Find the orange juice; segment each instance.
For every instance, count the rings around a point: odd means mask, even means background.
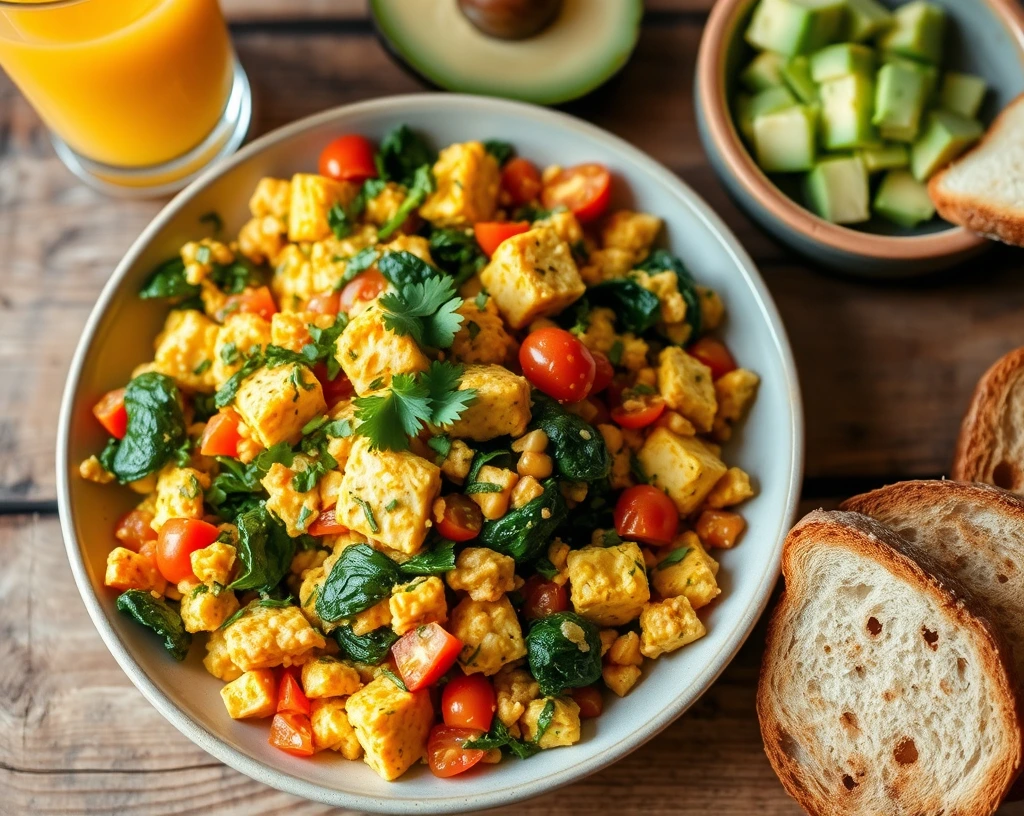
[[[20,4],[0,4],[0,63],[51,129],[76,152],[93,161],[118,167],[144,167],[160,164],[189,152],[213,130],[223,113],[232,82],[233,51],[217,0],[85,0],[57,4],[31,1]]]

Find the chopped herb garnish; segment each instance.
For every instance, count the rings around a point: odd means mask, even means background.
[[[368,525],[372,533],[376,534],[380,532],[379,526],[374,516],[372,508],[367,501],[359,497],[354,494],[350,494],[354,500],[362,509]]]
[[[481,330],[479,325],[474,321],[469,321],[467,324],[467,328],[469,336],[471,341],[475,340],[478,335],[479,335]]]
[[[474,302],[478,310],[483,311],[486,307],[487,302],[489,298],[489,294],[486,289],[482,289],[475,297]]]
[[[215,211],[211,211],[201,215],[198,219],[200,223],[208,225],[215,236],[223,230],[224,226],[221,216]]]
[[[384,506],[385,512],[392,512],[398,507],[399,503],[397,499],[392,499]]]
[[[499,493],[504,489],[500,485],[490,482],[478,482],[467,484],[463,492],[468,495],[472,494]]]
[[[200,362],[193,370],[193,374],[197,376],[201,376],[209,370],[212,364],[211,360],[207,358]]]
[[[668,555],[657,564],[656,570],[659,571],[663,570],[682,561],[690,551],[691,548],[680,548],[670,552]]]
[[[449,436],[445,434],[430,437],[427,441],[427,445],[438,454],[436,462],[439,466],[447,459],[452,447],[452,442]]]
[[[379,673],[385,676],[395,684],[400,689],[405,692],[408,692],[408,688],[401,678],[389,669],[385,668],[381,668]]]

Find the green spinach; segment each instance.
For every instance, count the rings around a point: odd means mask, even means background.
[[[280,582],[287,572],[295,551],[295,544],[281,523],[261,503],[236,518],[239,538],[237,549],[242,568],[237,578],[230,584],[229,589],[268,592]]]
[[[457,286],[469,279],[486,265],[487,259],[470,230],[450,229],[435,229],[430,236],[430,248],[431,256],[439,267],[453,276]]]
[[[430,575],[441,575],[455,569],[454,542],[446,539],[439,539],[431,549],[422,552],[397,567],[403,575],[417,576]]]
[[[181,397],[173,379],[157,372],[146,372],[130,381],[125,392],[125,405],[128,417],[126,434],[120,442],[104,451],[103,461],[122,483],[136,481],[160,469],[178,453],[187,440]]]
[[[497,748],[506,748],[514,755],[520,759],[526,759],[536,754],[540,749],[537,744],[518,739],[510,734],[507,728],[497,716],[493,718],[491,728],[489,732],[475,739],[465,741],[462,746],[468,749],[491,750]]]
[[[625,279],[612,279],[589,288],[587,294],[588,301],[591,305],[608,307],[614,310],[617,323],[625,330],[639,335],[650,329],[660,320],[661,310],[661,302],[657,295],[631,280]]]
[[[400,290],[408,284],[424,284],[428,279],[438,277],[438,270],[417,256],[407,251],[402,250],[385,253],[378,262],[378,269],[381,273],[395,288]]]
[[[421,166],[432,166],[437,158],[437,154],[424,138],[403,123],[387,133],[381,141],[379,149],[375,157],[375,161],[380,179],[387,181],[395,181],[408,187],[412,185],[417,171]]]
[[[350,626],[342,626],[334,630],[333,635],[342,651],[348,658],[359,663],[377,665],[384,661],[398,636],[390,626],[385,626],[372,631],[364,635],[355,635]]]
[[[543,551],[557,528],[566,518],[568,508],[555,480],[550,478],[543,483],[544,493],[520,508],[512,510],[500,519],[485,522],[479,537],[480,544],[515,559],[517,563],[529,562]]]
[[[181,258],[176,256],[165,261],[156,267],[139,293],[139,297],[143,299],[184,299],[198,296],[201,290],[199,286],[188,283],[185,276],[185,266]]]
[[[637,269],[653,274],[663,271],[672,271],[676,273],[678,288],[687,306],[685,320],[692,327],[691,339],[695,339],[701,334],[703,327],[701,304],[695,281],[682,260],[663,249],[653,251],[642,263],[636,265]]]
[[[601,678],[601,642],[598,627],[594,624],[573,612],[559,612],[538,620],[532,625],[526,637],[526,644],[530,669],[540,688],[541,693],[547,696],[556,696],[570,689],[589,685]]]
[[[530,428],[543,430],[549,440],[551,453],[560,476],[568,481],[581,482],[592,482],[606,477],[611,471],[611,458],[601,433],[581,418],[569,412],[555,401],[535,391],[533,395],[534,408]]]
[[[507,163],[515,154],[515,150],[512,144],[499,140],[487,140],[483,142],[486,152],[493,156],[500,167]]]
[[[183,661],[187,655],[192,641],[192,636],[185,629],[179,612],[165,600],[156,598],[149,592],[137,589],[128,589],[117,598],[116,607],[119,611],[126,614],[164,639],[164,646],[176,660]]]
[[[335,563],[317,596],[315,606],[317,614],[324,621],[332,622],[351,617],[373,606],[388,596],[399,578],[398,568],[390,559],[365,544],[357,544],[346,548]]]

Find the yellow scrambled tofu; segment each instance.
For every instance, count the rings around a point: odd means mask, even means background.
[[[454,227],[471,225],[475,222],[492,220],[496,209],[500,176],[497,163],[480,142],[474,141],[451,145],[442,150],[432,169],[437,188],[426,200],[420,209],[420,215],[435,226]]]
[[[301,437],[301,430],[310,420],[326,413],[326,405],[320,383],[305,365],[289,364],[272,368],[263,367],[244,380],[237,392],[235,408],[258,441],[267,448],[283,440],[295,445]]]
[[[162,331],[156,339],[153,369],[174,379],[179,388],[185,391],[208,393],[216,389],[212,368],[214,361],[216,341],[219,329],[218,325],[200,312],[190,309],[172,310],[166,320]]]
[[[362,756],[363,751],[346,712],[346,701],[339,698],[327,698],[323,699],[313,698],[311,702],[311,712],[310,716],[315,751],[333,750],[350,760],[357,760]]]
[[[319,241],[329,237],[332,233],[328,215],[332,207],[339,205],[344,206],[350,203],[358,192],[360,186],[347,182],[341,182],[318,175],[300,173],[293,176],[290,187],[291,192],[288,219],[288,239],[293,242],[308,242]]]
[[[504,596],[497,602],[479,601],[466,597],[451,611],[450,631],[464,644],[458,660],[465,674],[481,673],[488,676],[495,674],[505,665],[526,655],[526,648],[518,618],[508,598]]]
[[[411,336],[398,335],[385,327],[383,313],[378,307],[370,307],[354,318],[338,338],[336,358],[342,369],[351,381],[357,394],[362,395],[388,386],[393,376],[399,373],[414,373],[426,370],[430,362]]]
[[[573,608],[583,617],[601,626],[614,626],[623,624],[637,617],[644,605],[651,598],[644,561],[639,546],[633,542],[625,542],[612,547],[590,547],[570,552],[566,558]]]
[[[657,428],[647,438],[637,455],[644,472],[655,486],[665,491],[675,504],[681,515],[686,516],[698,509],[727,469],[725,465],[708,444],[698,438],[680,436],[665,428]]]
[[[458,420],[444,429],[453,436],[478,441],[484,441],[505,435],[516,437],[523,434],[531,418],[529,381],[499,365],[467,365],[464,369],[459,390],[475,389],[476,396]]]
[[[312,650],[324,648],[325,644],[323,636],[313,629],[298,608],[293,606],[279,608],[261,606],[257,604],[223,630],[228,654],[232,662],[244,671],[279,666],[299,665],[308,659]]]
[[[387,676],[381,675],[348,698],[345,708],[357,738],[364,751],[364,761],[385,780],[395,780],[425,755],[428,737],[434,717],[428,691],[407,692],[401,689]]]

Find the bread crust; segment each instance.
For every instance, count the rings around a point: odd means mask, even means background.
[[[790,531],[784,546],[782,568],[787,587],[770,619],[756,702],[766,754],[786,790],[806,812],[815,816],[836,816],[853,812],[840,800],[841,792],[834,789],[831,797],[818,796],[812,785],[804,784],[801,766],[783,749],[787,736],[776,716],[770,680],[773,674],[773,664],[790,645],[784,629],[793,607],[799,600],[801,560],[813,545],[841,547],[879,563],[889,572],[931,596],[936,605],[960,627],[970,630],[979,646],[985,673],[991,678],[996,690],[995,706],[1007,730],[1018,737],[1009,743],[1004,761],[991,763],[991,770],[970,801],[962,807],[943,811],[946,816],[987,816],[996,810],[1019,772],[1022,754],[1021,713],[1009,664],[1007,647],[988,621],[976,614],[963,599],[966,595],[956,581],[941,570],[930,573],[911,556],[909,546],[892,530],[859,513],[817,510],[809,514]],[[933,802],[921,802],[915,812],[932,813],[940,811]]]
[[[1008,353],[993,364],[979,380],[962,423],[956,446],[951,476],[956,481],[985,483],[1024,494],[1024,462],[1004,476],[996,473],[999,462],[992,461],[1002,446],[998,444],[1001,419],[1006,410],[1011,392],[1024,378],[1024,348],[1018,348]]]
[[[974,147],[931,178],[928,184],[929,194],[938,212],[945,220],[986,236],[1016,246],[1024,246],[1024,212],[993,204],[981,197],[948,191],[944,186],[945,177],[952,168],[976,152],[987,149],[990,141],[998,134],[1017,105],[1024,104],[1024,94],[1014,100],[996,119],[988,131]]]

